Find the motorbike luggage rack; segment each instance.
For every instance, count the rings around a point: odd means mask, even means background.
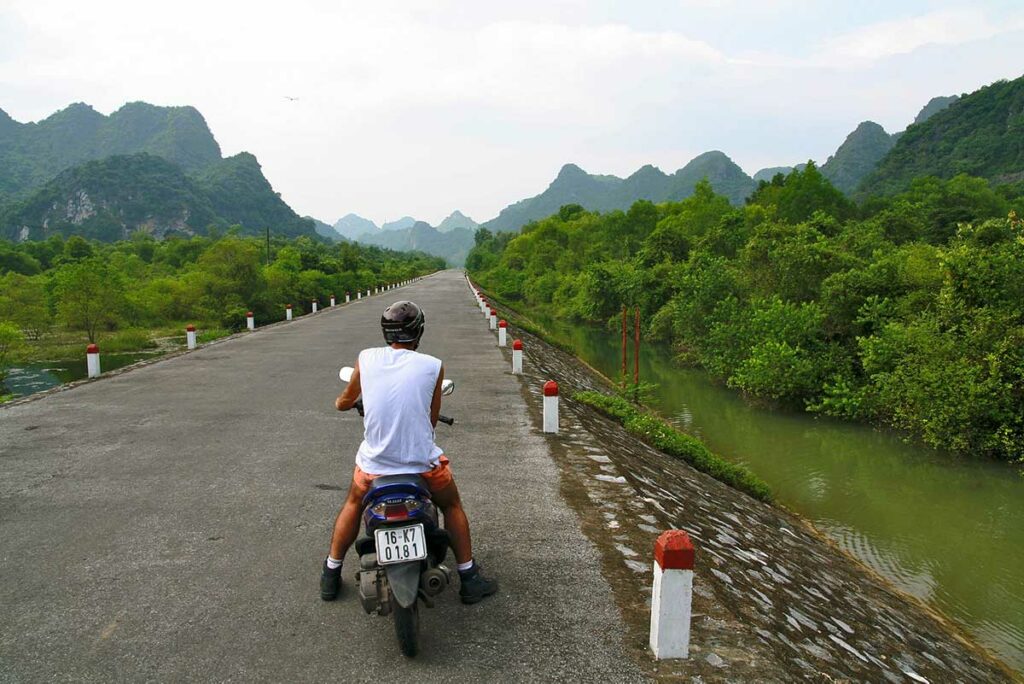
[[[374,479],[369,491],[363,498],[362,503],[364,507],[373,499],[379,499],[401,494],[430,496],[429,488],[423,478],[415,474],[397,475],[381,476]]]

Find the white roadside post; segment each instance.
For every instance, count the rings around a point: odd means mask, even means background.
[[[555,381],[549,380],[543,386],[543,432],[548,433],[557,434],[559,430],[558,404],[559,400],[558,393],[558,386]]]
[[[369,297],[370,297],[370,289],[368,288],[366,292],[366,296]]]
[[[345,299],[345,303],[348,304],[349,304],[351,300],[350,297],[350,292],[346,292]]]
[[[362,292],[358,290],[357,295],[357,300],[361,300],[362,296]]]
[[[286,319],[287,321],[291,321],[293,317],[292,305],[288,304],[287,306],[286,304]]]
[[[695,551],[688,534],[682,530],[669,530],[661,534],[656,541],[650,631],[650,646],[657,660],[688,657],[691,614],[692,586]]]
[[[330,294],[330,307],[335,307],[336,303],[336,299],[334,294]]]
[[[498,347],[507,347],[507,323],[504,319],[498,322]]]
[[[252,311],[248,311],[246,317],[246,323],[247,329],[251,331],[255,329],[254,318],[254,314]]]
[[[312,300],[311,303],[311,312],[315,315],[318,311],[318,304],[317,300]]]
[[[196,348],[196,330],[194,325],[190,324],[186,327],[187,349],[192,350]]]
[[[99,350],[97,344],[89,344],[87,347],[87,378],[95,378],[99,377],[101,373],[100,366]]]
[[[497,329],[497,312],[494,308],[490,309],[489,324],[489,329],[493,331]]]
[[[522,340],[517,339],[512,342],[512,373],[514,374],[521,375],[523,371],[523,361]]]

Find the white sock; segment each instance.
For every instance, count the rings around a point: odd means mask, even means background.
[[[464,563],[458,563],[457,568],[458,572],[462,573],[471,570],[474,564],[473,558],[469,561]]]
[[[332,570],[338,569],[342,564],[342,560],[335,559],[329,555],[326,560],[327,567]]]

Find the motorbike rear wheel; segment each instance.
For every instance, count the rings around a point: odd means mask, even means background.
[[[402,654],[407,657],[413,657],[417,655],[418,649],[418,601],[408,608],[395,605],[393,611],[396,634]]]

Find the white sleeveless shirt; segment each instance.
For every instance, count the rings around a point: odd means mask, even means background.
[[[435,445],[430,409],[434,391],[442,364],[438,358],[409,350],[379,347],[362,350],[358,358],[361,389],[364,408],[364,438],[357,453],[356,462],[360,469],[371,475],[387,475],[427,472],[436,464],[443,451]]]

